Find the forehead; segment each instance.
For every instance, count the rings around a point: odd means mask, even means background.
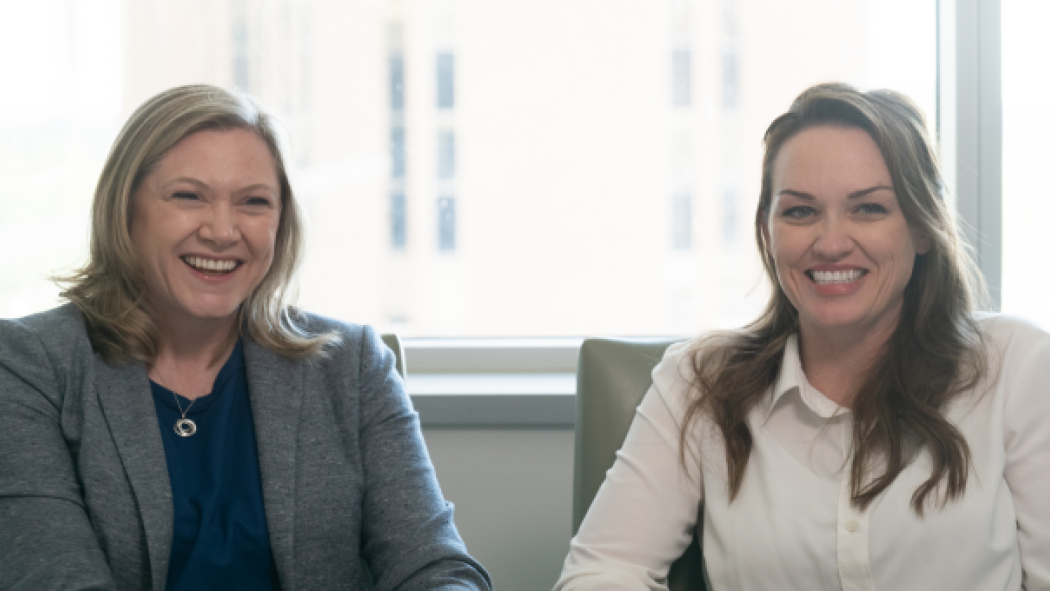
[[[862,189],[877,184],[891,185],[890,174],[878,146],[866,131],[855,127],[824,125],[803,130],[785,142],[776,157],[772,172],[774,192],[787,188],[801,191]]]
[[[158,163],[158,168],[179,168],[188,167],[201,168],[230,169],[276,177],[276,169],[274,156],[265,141],[254,132],[246,129],[235,128],[222,130],[206,130],[198,131],[186,136],[177,142],[162,155]]]

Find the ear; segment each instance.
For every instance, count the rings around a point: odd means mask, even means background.
[[[919,230],[912,228],[910,230],[912,235],[912,239],[917,255],[925,255],[932,247],[932,242],[929,236],[925,233],[919,231]]]

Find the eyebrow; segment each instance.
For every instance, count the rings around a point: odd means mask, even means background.
[[[846,197],[850,199],[862,198],[876,191],[883,190],[893,191],[893,187],[882,185],[878,185],[853,192]],[[790,195],[805,200],[814,200],[817,198],[813,195],[805,192],[789,189],[785,189],[778,192],[777,195]]]
[[[238,193],[242,193],[253,192],[257,190],[264,190],[277,196],[281,191],[265,183],[257,183],[237,190]],[[203,189],[210,188],[207,184],[197,179],[189,177],[177,177],[164,184],[165,188],[173,184],[180,182],[184,182]]]

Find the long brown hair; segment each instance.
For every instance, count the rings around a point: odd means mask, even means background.
[[[861,92],[846,84],[822,84],[807,89],[796,98],[787,112],[775,119],[765,132],[761,190],[755,221],[755,237],[772,290],[763,312],[755,321],[738,331],[723,331],[697,339],[692,350],[694,397],[688,405],[680,433],[683,464],[690,426],[703,416],[714,424],[724,440],[730,498],[735,498],[743,483],[754,440],[746,418],[773,385],[779,373],[786,341],[799,329],[798,315],[777,280],[775,262],[766,246],[763,230],[772,204],[772,170],[781,147],[801,131],[825,124],[863,129],[877,144],[888,168],[903,213],[909,225],[930,238],[932,249],[916,258],[913,273],[905,289],[901,316],[880,357],[874,360],[853,397],[853,460],[850,479],[852,503],[863,509],[888,488],[921,448],[927,450],[932,460],[931,476],[912,494],[912,507],[921,516],[928,500],[942,505],[964,494],[970,465],[970,450],[961,432],[941,414],[948,402],[975,386],[988,368],[980,331],[972,314],[984,294],[984,286],[945,203],[936,152],[920,109],[906,96],[887,90]],[[885,467],[881,474],[870,474],[879,463]],[[946,480],[944,495],[938,492]]]
[[[273,260],[267,273],[240,307],[238,326],[266,347],[288,357],[301,358],[320,352],[325,345],[339,339],[333,334],[311,335],[296,323],[296,313],[289,307],[296,272],[303,254],[304,227],[301,212],[289,179],[284,145],[271,117],[245,95],[206,85],[191,85],[172,88],[149,99],[131,115],[116,139],[104,165],[93,199],[89,260],[79,271],[57,280],[69,286],[60,294],[75,304],[84,314],[93,348],[107,361],[140,361],[150,366],[156,359],[160,335],[145,295],[145,285],[130,234],[133,196],[139,185],[173,146],[186,137],[201,130],[246,129],[261,138],[272,155],[280,187],[281,213],[276,237]]]

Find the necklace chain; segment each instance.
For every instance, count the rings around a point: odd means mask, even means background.
[[[189,437],[196,433],[197,427],[194,421],[187,418],[187,414],[195,403],[197,398],[192,400],[185,410],[182,409],[181,404],[178,399],[178,395],[172,390],[170,390],[172,393],[181,416],[174,425],[174,429],[177,434],[182,437]],[[167,381],[156,366],[154,366],[157,376],[166,382]]]

